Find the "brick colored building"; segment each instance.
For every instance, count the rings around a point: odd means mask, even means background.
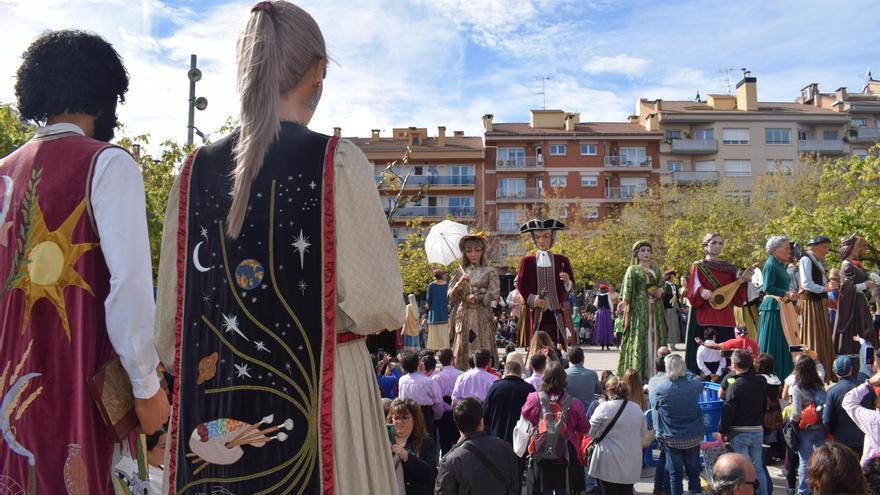
[[[408,146],[412,150],[408,164],[397,167],[396,171],[403,176],[412,172],[407,182],[405,193],[415,193],[426,184],[430,185],[427,196],[398,210],[392,225],[392,231],[396,241],[401,242],[410,230],[404,224],[417,217],[422,217],[425,224],[435,223],[450,216],[463,223],[474,224],[482,215],[485,195],[480,181],[483,171],[484,151],[482,137],[465,136],[462,131],[455,131],[452,136],[447,136],[445,127],[439,127],[437,136],[429,136],[426,128],[409,127],[405,128],[394,128],[390,137],[382,137],[379,129],[374,129],[370,138],[348,138],[362,150],[373,165],[377,176],[390,161],[401,160]],[[387,209],[391,198],[383,198]]]
[[[579,114],[555,110],[532,110],[529,123],[497,123],[491,114],[483,117],[485,133],[485,169],[478,181],[484,184],[486,202],[480,224],[495,234],[498,240],[496,259],[519,254],[518,227],[523,220],[524,207],[541,203],[549,192],[558,197],[565,203],[581,205],[579,211],[588,218],[599,219],[616,212],[639,193],[659,182],[659,145],[664,135],[660,132],[648,130],[636,123],[581,123]]]

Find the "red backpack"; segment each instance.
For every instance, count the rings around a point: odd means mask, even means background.
[[[566,418],[573,398],[568,395],[561,405],[558,401],[551,401],[545,392],[538,392],[541,403],[541,418],[537,428],[533,430],[532,437],[529,444],[528,451],[530,458],[553,461],[567,464],[569,459],[566,435]]]

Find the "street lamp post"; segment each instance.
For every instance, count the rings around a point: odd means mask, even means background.
[[[193,145],[195,126],[194,121],[195,109],[202,110],[206,109],[209,101],[204,97],[196,97],[195,94],[196,83],[202,78],[202,72],[197,67],[197,56],[191,53],[191,65],[187,75],[189,82],[188,117],[187,136],[187,145]]]

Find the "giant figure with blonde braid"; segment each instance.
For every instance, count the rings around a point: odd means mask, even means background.
[[[163,363],[177,372],[169,434],[168,493],[197,494],[206,492],[332,494],[391,493],[397,489],[377,386],[363,337],[383,329],[400,327],[404,311],[401,279],[393,241],[366,157],[353,143],[314,132],[307,127],[319,104],[326,74],[327,52],[321,30],[307,11],[281,0],[254,5],[236,44],[241,126],[229,136],[197,150],[185,164],[170,195],[163,238],[158,297],[157,343]]]

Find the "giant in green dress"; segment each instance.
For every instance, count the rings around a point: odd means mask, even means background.
[[[627,369],[632,368],[639,372],[643,380],[648,380],[654,373],[654,363],[657,349],[666,344],[666,330],[662,300],[652,298],[650,293],[660,285],[659,274],[656,266],[652,264],[650,270],[638,265],[636,254],[642,246],[652,247],[645,241],[640,241],[634,245],[632,262],[625,274],[620,297],[627,303],[624,329],[620,347],[620,353],[618,365],[618,376],[623,376]]]
[[[783,379],[789,375],[793,368],[789,346],[783,331],[778,301],[772,297],[765,297],[760,307],[759,316],[758,340],[760,351],[772,355],[775,361],[775,373],[778,378]],[[790,278],[784,265],[771,255],[764,264],[763,271],[763,290],[765,294],[784,298],[790,287]]]

